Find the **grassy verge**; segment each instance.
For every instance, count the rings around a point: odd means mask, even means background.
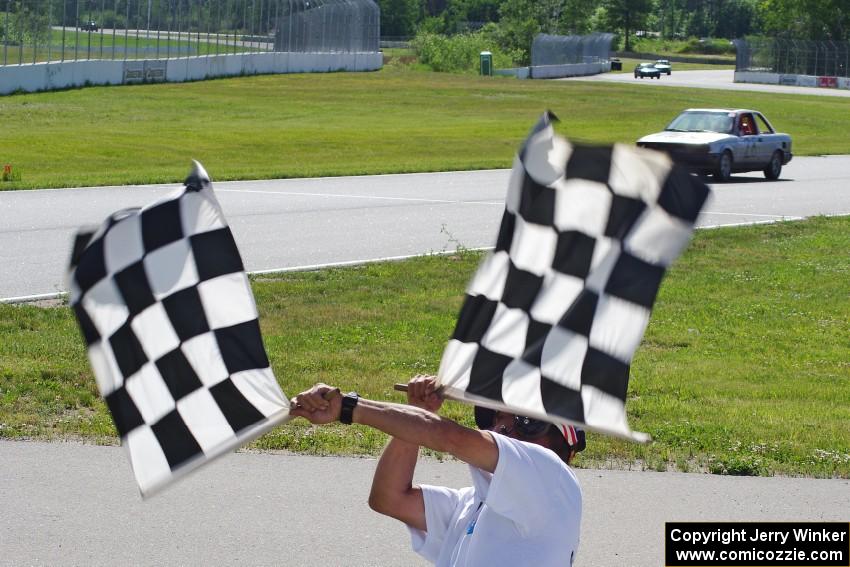
[[[592,434],[582,466],[631,467],[755,475],[784,474],[850,478],[850,336],[850,300],[846,284],[850,271],[850,216],[771,225],[702,231],[664,281],[650,325],[633,365],[628,408],[632,428],[652,434],[653,443],[637,445]],[[402,400],[391,385],[420,372],[434,372],[458,311],[466,284],[480,257],[469,253],[447,258],[421,258],[410,261],[256,279],[253,284],[270,359],[285,392],[291,395],[321,380],[379,399]],[[69,309],[0,305],[0,437],[76,437],[115,443],[111,422],[99,398]],[[268,433],[254,446],[320,454],[374,454],[383,446],[386,437],[363,427],[312,427],[299,420]],[[443,413],[471,425],[470,408],[450,402]]]
[[[0,138],[0,164],[11,164],[21,180],[0,184],[4,189],[21,188],[174,182],[184,178],[191,157],[202,161],[215,179],[253,179],[473,169],[508,167],[520,141],[545,108],[551,109],[564,120],[559,129],[571,138],[593,142],[633,141],[645,134],[663,128],[683,107],[754,107],[764,112],[778,129],[793,134],[795,154],[850,153],[850,99],[845,98],[689,89],[638,89],[631,85],[567,81],[524,81],[388,69],[381,72],[258,76],[187,83],[104,87],[0,97],[3,134]]]

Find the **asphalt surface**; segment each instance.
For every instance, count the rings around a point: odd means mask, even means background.
[[[850,90],[844,89],[821,88],[734,82],[734,70],[706,70],[676,71],[674,62],[674,68],[670,76],[664,75],[659,79],[643,79],[635,78],[631,72],[621,73],[606,73],[584,77],[573,77],[559,80],[569,80],[598,81],[635,84],[649,86],[702,88],[709,89],[764,92],[790,94],[801,94],[817,96],[850,97]]]
[[[470,249],[493,245],[504,205],[509,170],[214,183],[215,190],[233,230],[248,270],[258,271],[395,257],[455,249],[459,244]],[[0,298],[12,298],[65,291],[64,274],[74,232],[82,225],[100,224],[109,214],[123,208],[148,204],[178,185],[159,185],[0,192]],[[697,223],[702,227],[776,221],[820,214],[850,214],[850,156],[796,157],[784,168],[781,181],[769,182],[759,173],[735,175],[732,182],[714,186],[714,196]]]
[[[185,565],[418,566],[427,564],[411,551],[404,525],[370,511],[366,503],[376,460],[265,454],[238,453],[217,461],[149,500],[140,500],[126,456],[122,448],[71,444],[0,441],[0,565]],[[584,497],[584,511],[577,567],[662,566],[664,521],[850,521],[850,480],[729,477],[698,474],[577,470]],[[468,470],[464,464],[423,459],[417,469],[416,482],[458,487],[469,485]]]

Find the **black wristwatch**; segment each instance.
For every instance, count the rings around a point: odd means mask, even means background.
[[[359,396],[357,392],[352,391],[343,396],[341,402],[341,409],[339,419],[341,423],[349,425],[352,424],[353,418],[353,412],[359,400]]]

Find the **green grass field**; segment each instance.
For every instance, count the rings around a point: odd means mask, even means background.
[[[843,98],[691,89],[638,89],[633,86],[569,81],[525,81],[389,69],[379,72],[259,76],[174,84],[99,87],[0,97],[0,165],[11,164],[21,180],[0,184],[4,189],[173,182],[182,180],[193,157],[203,162],[214,179],[225,180],[480,169],[508,167],[519,143],[544,109],[551,109],[563,120],[558,129],[572,139],[594,142],[632,142],[644,134],[663,128],[681,109],[689,107],[752,107],[763,111],[779,130],[792,133],[796,155],[850,153],[850,99]]]
[[[655,441],[641,446],[592,434],[580,466],[642,468],[756,475],[784,474],[850,478],[850,296],[846,288],[850,271],[850,216],[766,225],[698,231],[691,246],[665,278],[645,337],[634,361],[627,408],[633,429],[651,433]],[[452,331],[465,286],[481,257],[476,253],[463,253],[448,257],[426,257],[403,262],[257,278],[253,283],[270,360],[284,391],[290,396],[320,380],[378,399],[402,400],[391,385],[418,373],[436,372],[443,347]],[[70,309],[0,305],[0,438],[81,438],[95,442],[116,443],[111,421],[98,395]],[[276,429],[253,446],[320,454],[376,454],[385,443],[385,436],[363,427],[330,426],[319,429],[299,420]],[[449,402],[443,413],[468,424],[472,423],[469,407]]]

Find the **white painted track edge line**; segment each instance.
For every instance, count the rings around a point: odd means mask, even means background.
[[[704,215],[715,215],[736,216],[755,217],[778,218],[782,219],[785,218],[792,218],[796,219],[803,218],[795,215],[769,214],[747,213],[726,212],[710,211],[703,211],[699,214]]]
[[[751,226],[756,225],[773,224],[782,222],[803,220],[807,217],[781,217],[774,219],[748,222],[717,224],[699,226],[698,229],[712,229],[730,227]]]
[[[259,270],[246,272],[250,275],[265,275],[279,273],[299,272],[342,267],[347,267],[389,261],[400,261],[420,257],[454,254],[462,250],[471,251],[486,251],[493,250],[494,246],[486,247],[467,248],[427,253],[375,258],[373,259],[347,261],[282,268]],[[4,298],[0,298],[0,304],[28,303],[43,300],[59,299],[67,296],[68,292],[51,293]],[[762,221],[698,226],[694,229],[708,229],[765,224],[770,224],[778,222],[802,220],[811,217],[783,217],[778,219]],[[850,216],[850,212],[819,215],[827,217]]]
[[[464,203],[464,201],[439,199],[409,198],[402,197],[372,196],[366,195],[322,193],[295,192],[282,190],[282,191],[249,190],[237,189],[216,189],[216,192],[242,193],[275,195],[282,196],[305,196],[335,198],[365,199],[386,200],[424,202],[445,204],[449,203],[454,204]]]
[[[312,271],[355,266],[384,262],[399,261],[422,257],[450,255],[465,251],[475,252],[491,250],[495,247],[464,248],[415,254],[336,262],[259,270],[246,272],[250,276]],[[39,301],[61,299],[68,295],[67,291],[51,293],[2,298],[0,298],[0,303],[8,304],[29,303]]]
[[[414,172],[332,176],[318,177],[293,177],[266,179],[212,180],[215,191],[219,191],[218,187],[227,184],[258,182],[307,181],[324,180],[334,180],[352,178],[407,176],[418,176],[448,174],[468,174],[502,172],[510,172],[511,168],[495,168],[493,169],[475,169],[447,171]],[[157,188],[170,189],[184,185],[179,181],[167,183],[137,184],[93,186],[21,189],[5,190],[0,193],[30,193],[40,191],[57,191],[103,189],[134,189],[138,188],[151,189]]]
[[[418,202],[442,204],[485,205],[504,205],[504,202],[473,201],[459,200],[417,198],[368,195],[344,194],[300,192],[283,190],[279,191],[254,190],[244,189],[215,189],[216,193],[257,194],[262,194],[282,196],[286,197],[293,196],[302,196],[336,198],[384,200],[411,202]]]
[[[285,273],[311,271],[343,267],[347,267],[384,262],[401,261],[415,258],[450,255],[465,251],[470,251],[474,252],[491,250],[495,248],[491,246],[489,247],[465,248],[459,249],[415,254],[383,257],[368,259],[355,260],[282,268],[251,271],[248,275],[265,275],[279,273]]]
[[[51,300],[60,299],[68,295],[68,292],[56,292],[52,293],[40,294],[3,298],[0,298],[0,303],[8,304],[27,303],[45,300]]]

